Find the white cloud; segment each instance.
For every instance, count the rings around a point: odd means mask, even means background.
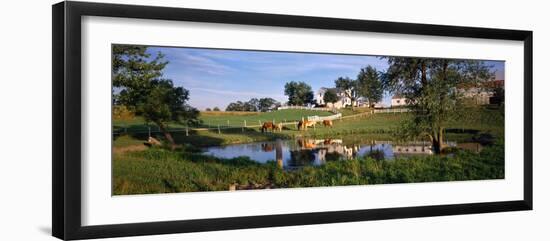
[[[223,75],[234,71],[231,67],[217,62],[210,58],[202,56],[185,51],[175,51],[170,53],[173,58],[174,64],[183,69],[195,72],[202,72],[208,74],[219,75]]]

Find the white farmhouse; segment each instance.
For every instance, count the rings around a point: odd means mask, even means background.
[[[346,92],[336,88],[327,88],[324,87],[320,88],[315,97],[316,101],[316,104],[320,106],[326,106],[330,108],[334,108],[338,109],[347,107],[352,105],[352,101],[348,96],[347,98]],[[335,91],[338,97],[338,101],[334,103],[325,103],[324,100],[324,94],[330,90]]]
[[[400,107],[408,105],[407,103],[407,99],[404,97],[400,95],[394,95],[392,98],[391,103],[391,107]]]
[[[477,85],[463,85],[458,88],[460,93],[466,98],[470,98],[474,100],[476,104],[481,105],[486,105],[491,103],[491,100],[494,96],[492,89],[499,88],[504,88],[504,80],[494,80],[492,81],[487,81]]]

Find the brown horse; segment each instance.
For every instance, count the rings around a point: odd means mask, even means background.
[[[262,133],[263,133],[269,130],[270,128],[272,131],[276,128],[274,124],[272,123],[274,122],[264,122],[261,128],[260,128]]]
[[[331,127],[332,129],[333,125],[333,122],[330,120],[323,120],[323,125],[326,127]]]
[[[307,127],[315,127],[316,123],[315,121],[303,120],[302,120],[298,122],[298,129],[301,130],[306,130],[307,132]]]

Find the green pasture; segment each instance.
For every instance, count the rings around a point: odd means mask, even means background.
[[[363,116],[346,118],[333,121],[333,127],[329,128],[319,124],[314,128],[310,128],[306,131],[300,130],[294,125],[285,125],[282,132],[261,133],[259,127],[252,127],[232,126],[236,128],[225,128],[226,126],[220,124],[220,130],[209,125],[210,129],[201,128],[197,130],[191,129],[185,132],[185,127],[177,124],[169,124],[170,128],[174,131],[172,134],[178,144],[189,144],[199,147],[233,144],[280,139],[287,139],[299,137],[330,138],[348,138],[393,140],[395,130],[411,115],[407,113],[380,113]],[[452,121],[445,130],[447,140],[469,141],[483,133],[487,133],[495,137],[504,137],[503,118],[498,110],[486,109],[473,116],[468,116],[468,119]],[[330,115],[330,112],[321,112],[298,110],[282,110],[273,112],[244,114],[240,112],[233,115],[229,113],[212,113],[201,115],[202,119],[214,123],[220,123],[227,122],[232,123],[261,121],[272,119],[279,121],[283,120],[287,117],[292,117],[299,120],[302,115]],[[128,122],[114,121],[114,131],[122,131],[123,126],[127,133],[119,136],[115,135],[114,146],[125,146],[146,141],[148,136],[148,126],[139,117]],[[162,140],[163,136],[155,126],[151,126],[153,136]]]
[[[248,126],[260,125],[260,123],[271,121],[275,121],[276,123],[298,121],[309,116],[326,116],[333,115],[333,113],[326,111],[304,110],[289,109],[287,110],[280,110],[269,112],[262,112],[250,115],[232,115],[231,112],[226,112],[222,114],[218,113],[201,112],[200,118],[203,122],[203,126],[208,127],[226,126],[243,127],[246,120],[247,127]]]

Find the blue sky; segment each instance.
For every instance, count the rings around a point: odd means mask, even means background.
[[[288,101],[283,91],[285,83],[291,81],[303,81],[309,84],[315,92],[322,87],[333,87],[335,78],[347,76],[354,79],[361,68],[371,65],[381,71],[387,70],[387,61],[372,56],[280,52],[229,50],[190,48],[160,47],[149,47],[148,52],[153,53],[162,52],[169,63],[165,69],[164,77],[172,79],[175,85],[182,86],[190,91],[189,104],[201,110],[217,106],[223,109],[231,102],[239,100],[246,101],[252,98],[270,97],[282,102]],[[503,79],[504,62],[498,61],[487,61],[487,64],[492,65],[497,74],[497,79]],[[391,96],[385,96],[384,102],[388,103]]]

